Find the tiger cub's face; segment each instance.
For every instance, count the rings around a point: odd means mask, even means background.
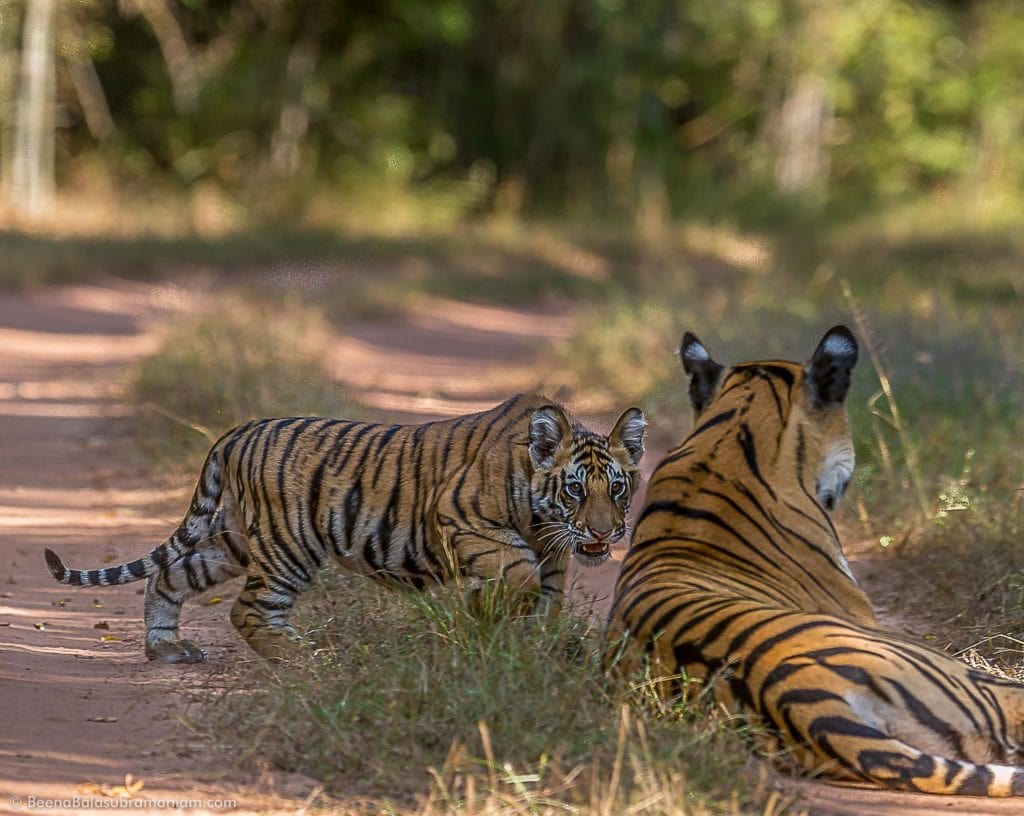
[[[534,469],[531,481],[531,501],[536,535],[547,551],[553,553],[569,551],[584,565],[593,566],[604,562],[609,556],[611,544],[622,539],[626,532],[626,514],[640,481],[639,463],[644,452],[645,417],[638,408],[630,408],[622,414],[607,437],[573,426],[560,408],[551,404],[536,410],[531,418],[529,450]]]

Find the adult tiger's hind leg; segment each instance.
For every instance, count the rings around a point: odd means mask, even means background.
[[[863,717],[865,704],[850,705],[846,698],[853,692],[842,693],[811,684],[811,688],[795,688],[777,695],[775,707],[784,728],[797,743],[794,754],[810,772],[820,771],[835,778],[871,783],[881,788],[937,794],[1003,797],[1024,795],[1024,768],[1003,764],[977,764],[966,760],[949,758],[924,751],[889,733],[884,724],[866,721]]]
[[[967,671],[967,681],[973,686],[980,697],[993,700],[994,705],[999,714],[996,724],[1004,729],[1000,744],[1002,751],[1001,762],[1024,767],[1024,683],[998,677],[972,669]]]
[[[175,535],[184,539],[189,546],[181,547],[177,558],[161,566],[160,570],[149,579],[145,595],[144,614],[146,633],[145,653],[149,659],[172,663],[194,663],[206,660],[206,652],[192,641],[180,639],[178,630],[182,605],[188,598],[226,580],[243,574],[248,561],[244,537],[238,532],[237,515],[232,497],[226,492],[220,507],[210,515],[190,512]]]

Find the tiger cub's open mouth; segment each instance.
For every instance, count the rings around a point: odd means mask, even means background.
[[[610,544],[608,540],[600,541],[592,540],[577,544],[574,548],[574,553],[577,559],[585,566],[595,566],[604,562],[610,556]]]

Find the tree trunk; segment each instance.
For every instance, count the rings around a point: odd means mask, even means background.
[[[769,112],[764,122],[763,140],[771,148],[773,177],[776,185],[782,193],[820,196],[826,193],[831,167],[828,134],[834,112],[833,87],[841,61],[837,32],[853,25],[866,26],[866,22],[856,19],[855,13],[868,10],[864,7],[879,0],[838,4],[831,0],[794,0],[784,35],[778,38],[775,56],[779,82],[768,106]]]
[[[315,71],[321,48],[320,41],[327,17],[327,5],[319,3],[308,8],[300,31],[289,52],[285,68],[281,107],[276,126],[271,136],[269,158],[269,171],[272,176],[279,179],[286,179],[294,176],[302,165],[301,146],[309,126],[310,113],[305,97],[306,88]]]
[[[314,70],[320,47],[313,30],[308,30],[292,47],[286,64],[284,97],[277,124],[271,137],[270,152],[270,171],[273,176],[281,179],[293,177],[301,165],[301,142],[308,130],[309,120],[309,110],[303,99],[306,84]]]
[[[17,210],[31,217],[41,215],[52,203],[54,188],[54,159],[55,149],[54,116],[55,75],[54,64],[54,32],[55,0],[32,0],[27,5],[23,34],[23,42],[13,155],[11,202]]]
[[[18,46],[17,40],[20,18],[17,0],[0,0],[0,189],[8,193],[11,185],[15,112],[15,95],[17,87]]]
[[[832,116],[832,107],[826,83],[817,72],[805,71],[798,75],[786,94],[781,108],[777,129],[777,151],[775,169],[776,182],[780,190],[786,193],[823,192],[829,173],[829,152],[825,140],[826,129]]]
[[[116,127],[94,64],[88,50],[85,33],[75,17],[73,10],[69,10],[62,19],[69,42],[65,63],[90,133],[98,141],[103,141],[115,133]]]
[[[121,7],[125,13],[141,13],[150,26],[156,38],[168,71],[176,111],[182,115],[192,113],[197,106],[199,94],[199,82],[190,45],[167,0],[122,0]]]

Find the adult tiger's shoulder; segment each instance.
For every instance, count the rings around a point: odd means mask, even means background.
[[[46,550],[47,565],[57,581],[78,586],[102,586],[149,579],[145,597],[146,654],[171,663],[205,660],[205,651],[178,635],[181,606],[187,598],[229,578],[246,574],[245,586],[230,612],[232,622],[252,648],[265,657],[279,657],[294,634],[287,619],[297,596],[329,558],[354,571],[419,586],[463,575],[475,581],[499,581],[542,609],[560,605],[570,554],[587,566],[603,562],[625,531],[625,513],[638,486],[645,428],[643,413],[634,407],[624,412],[607,436],[590,431],[543,396],[519,395],[483,412],[421,425],[388,425],[314,417],[253,420],[226,433],[211,447],[184,520],[167,540],[141,559],[108,568],[84,570],[66,568],[54,552]]]
[[[685,334],[680,350],[695,415],[694,430],[656,468],[616,587],[610,621],[611,636],[625,636],[625,669],[647,654],[660,687],[686,694],[691,681],[710,684],[717,701],[748,710],[770,728],[809,771],[884,787],[947,794],[1024,795],[1024,686],[971,669],[948,655],[878,627],[869,601],[851,574],[830,515],[844,491],[855,461],[844,403],[857,357],[857,343],[846,327],[835,327],[824,336],[807,365],[772,360],[721,367],[693,334]]]

